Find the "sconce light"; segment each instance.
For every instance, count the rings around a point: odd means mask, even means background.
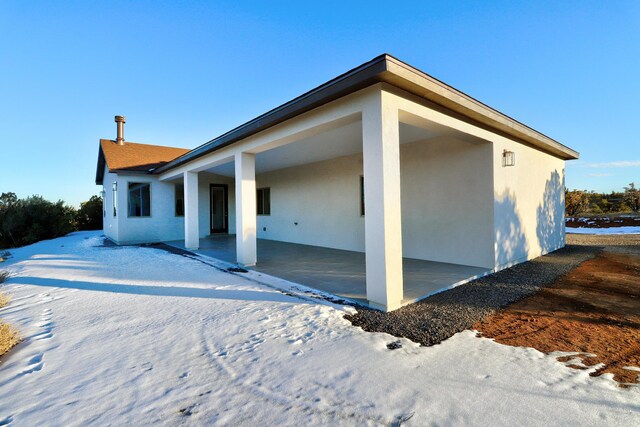
[[[503,167],[514,166],[515,166],[515,153],[511,151],[505,150],[504,149],[502,159],[502,163]]]
[[[113,192],[117,191],[117,182],[113,182],[112,187],[112,191],[115,191]]]

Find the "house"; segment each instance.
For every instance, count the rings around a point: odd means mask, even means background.
[[[118,131],[116,141],[101,139],[95,184],[104,185],[104,235],[118,244],[165,241],[176,241],[191,250],[204,250],[242,265],[368,303],[381,310],[392,310],[432,293],[564,247],[564,187],[565,161],[579,158],[577,152],[501,113],[386,53],[192,150],[137,144],[124,141],[124,117],[116,116]]]

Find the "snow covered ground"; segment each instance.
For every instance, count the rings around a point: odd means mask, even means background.
[[[588,370],[574,370],[533,349],[506,347],[466,331],[434,347],[424,348],[403,339],[401,349],[390,350],[385,346],[396,338],[383,334],[365,333],[342,318],[344,308],[284,294],[275,289],[216,269],[196,260],[149,248],[104,248],[97,232],[84,232],[12,251],[15,257],[1,266],[17,274],[6,286],[14,301],[0,315],[20,328],[26,340],[0,364],[0,425],[191,425],[392,425],[406,419],[406,425],[636,425],[640,416],[640,388],[620,389],[609,377],[591,378]]]
[[[573,234],[588,234],[605,235],[628,234],[640,234],[640,226],[623,226],[619,227],[599,228],[578,228],[566,227],[566,233]]]

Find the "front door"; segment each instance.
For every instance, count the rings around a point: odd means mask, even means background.
[[[221,184],[210,184],[210,223],[211,233],[228,233],[228,218],[227,185]]]

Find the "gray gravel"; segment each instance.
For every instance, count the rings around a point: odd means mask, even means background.
[[[438,294],[390,313],[359,307],[357,313],[344,316],[355,325],[371,332],[385,332],[397,337],[404,337],[427,346],[437,344],[457,333],[469,328],[475,323],[503,307],[533,294],[541,288],[551,285],[559,278],[585,261],[593,258],[605,248],[620,251],[640,253],[640,236],[608,236],[568,235],[566,247],[553,253],[513,267]]]

